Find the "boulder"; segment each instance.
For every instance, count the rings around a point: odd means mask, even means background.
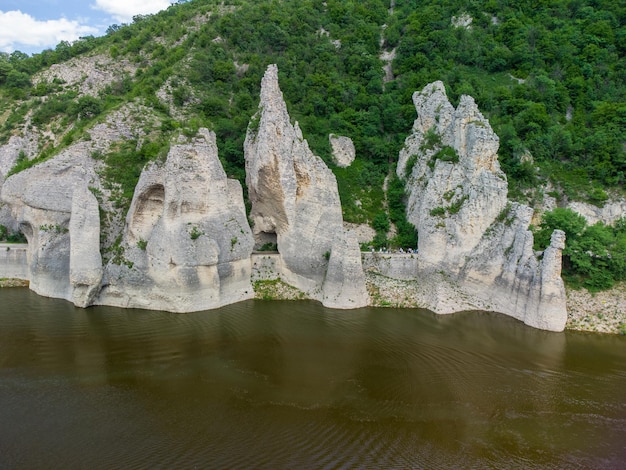
[[[345,168],[350,166],[355,159],[356,153],[353,141],[349,137],[341,136],[337,136],[333,134],[329,134],[329,141],[331,145],[333,162],[339,167]]]
[[[297,123],[292,126],[278,81],[277,65],[269,65],[262,81],[259,109],[250,123],[244,145],[246,168],[246,181],[252,206],[250,215],[257,246],[271,241],[277,244],[283,267],[282,280],[329,306],[344,308],[365,306],[369,301],[362,272],[357,238],[350,236],[343,230],[342,211],[335,176],[319,157],[312,153]],[[353,284],[348,289],[345,280],[358,270],[362,275],[353,277]]]

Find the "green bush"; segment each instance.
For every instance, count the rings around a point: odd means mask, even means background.
[[[626,280],[626,224],[623,219],[616,222],[613,226],[608,226],[599,222],[589,227],[583,217],[569,209],[556,208],[552,211],[545,213],[541,225],[535,233],[535,249],[543,249],[548,246],[553,229],[563,230],[566,234],[566,245],[563,251],[563,276],[566,281],[573,286],[583,286],[593,291],[603,290],[611,287],[617,281]]]

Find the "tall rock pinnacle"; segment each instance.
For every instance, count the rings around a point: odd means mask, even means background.
[[[514,316],[529,325],[548,330],[563,331],[567,317],[565,290],[560,274],[564,233],[556,231],[549,247],[540,261],[533,251],[533,235],[528,229],[533,212],[532,208],[507,201],[508,183],[498,161],[499,139],[470,96],[463,95],[456,110],[449,102],[442,82],[433,82],[412,96],[418,116],[399,156],[397,172],[399,177],[405,180],[408,195],[407,218],[416,227],[419,237],[419,278],[424,290],[436,285],[437,296],[429,292],[424,296],[430,303],[423,306],[441,313],[472,309],[490,310]]]
[[[312,153],[297,123],[291,124],[284,99],[278,84],[278,71],[276,65],[270,65],[262,79],[259,109],[250,123],[244,145],[246,168],[246,181],[252,206],[250,215],[257,246],[270,242],[276,243],[281,256],[284,281],[300,289],[327,306],[337,308],[354,308],[367,305],[368,299],[357,240],[344,231],[341,206],[335,176],[320,158]]]

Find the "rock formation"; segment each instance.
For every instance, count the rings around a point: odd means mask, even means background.
[[[74,152],[67,152],[53,159],[12,176],[5,181],[2,187],[2,200],[10,209],[13,218],[28,240],[29,254],[30,287],[37,293],[44,296],[61,298],[71,301],[76,300],[78,305],[85,306],[99,284],[96,263],[99,256],[99,222],[98,205],[87,187],[96,176],[94,166]],[[70,223],[73,216],[76,220]],[[83,230],[89,226],[89,231]]]
[[[312,153],[297,123],[292,126],[278,82],[277,66],[271,64],[263,77],[259,109],[250,124],[244,145],[246,168],[246,181],[252,206],[251,217],[257,245],[275,241],[281,256],[283,269],[282,279],[327,306],[337,308],[354,308],[367,305],[368,300],[357,240],[343,229],[341,206],[335,177],[321,159]]]
[[[330,133],[329,138],[330,145],[331,143],[333,161],[336,165],[342,168],[349,167],[355,159],[356,153],[353,141],[349,137],[341,136],[337,136]]]
[[[356,232],[344,228],[336,178],[323,161],[312,153],[297,123],[292,126],[279,85],[276,65],[268,67],[263,79],[259,109],[249,125],[244,147],[253,229],[248,225],[240,183],[228,179],[219,161],[215,135],[203,128],[194,139],[179,138],[163,163],[151,163],[143,169],[127,214],[114,204],[115,184],[100,179],[105,162],[91,157],[115,149],[114,142],[140,141],[144,135],[133,132],[119,110],[90,129],[90,138],[73,143],[56,156],[4,180],[21,151],[35,155],[34,140],[12,140],[0,150],[0,219],[23,232],[28,240],[28,276],[32,290],[42,295],[66,299],[81,307],[96,304],[186,312],[217,307],[253,297],[251,255],[254,245],[276,244],[279,254],[273,255],[263,279],[279,279],[331,308],[356,308],[369,304]],[[413,96],[418,115],[398,162],[398,175],[406,181],[408,197],[407,218],[419,231],[419,256],[383,268],[394,276],[410,280],[412,270],[419,284],[412,296],[424,307],[443,314],[472,308],[506,313],[538,328],[560,331],[566,322],[565,293],[560,275],[564,233],[556,231],[541,258],[533,252],[533,235],[528,229],[533,212],[528,206],[507,203],[507,182],[497,160],[498,139],[470,96],[463,96],[456,110],[447,99],[443,85],[437,81]],[[347,138],[330,139],[352,159],[353,147]],[[101,248],[108,258],[103,267]],[[129,106],[127,113],[140,115]]]
[[[172,146],[164,166],[153,164],[144,169],[137,185],[127,218],[123,241],[120,246],[120,255],[107,264],[103,290],[97,302],[101,304],[184,312],[213,308],[250,298],[253,294],[250,278],[250,256],[253,245],[253,238],[246,217],[242,188],[237,181],[228,179],[219,161],[214,133],[202,129],[192,143],[182,143]]]
[[[616,200],[609,200],[601,207],[596,206],[591,204],[578,201],[571,201],[566,206],[584,217],[589,225],[592,225],[598,222],[601,222],[608,225],[612,225],[618,220],[624,217],[626,213],[626,200],[621,198]]]
[[[156,309],[184,312],[213,308],[252,297],[250,257],[254,240],[246,218],[242,188],[238,182],[227,179],[218,157],[214,134],[203,129],[194,141],[173,146],[164,165],[151,164],[143,172],[137,185],[123,234],[114,246],[112,259],[103,267],[100,251],[101,231],[99,203],[88,187],[102,189],[96,169],[97,162],[90,158],[86,144],[75,145],[56,157],[10,177],[2,185],[2,200],[10,210],[11,217],[26,236],[29,244],[29,277],[31,289],[42,295],[66,299],[81,307],[97,304]]]
[[[408,221],[418,228],[420,257],[423,262],[456,274],[463,266],[465,257],[473,251],[487,229],[507,205],[507,182],[497,160],[498,138],[480,112],[471,97],[463,96],[456,111],[448,101],[443,83],[435,82],[425,87],[421,93],[415,93],[413,98],[418,114],[412,134],[407,140],[399,158],[398,175],[403,178],[408,177],[408,187],[409,197],[407,207]]]
[[[500,169],[497,157],[499,140],[471,97],[463,95],[456,109],[448,102],[442,82],[434,82],[412,96],[418,116],[414,124],[412,135],[408,137],[400,154],[397,172],[406,182],[408,195],[407,218],[417,229],[419,236],[419,274],[425,289],[436,288],[431,297],[432,303],[424,306],[440,313],[475,308],[501,312],[516,317],[530,325],[561,332],[566,322],[565,291],[560,275],[564,235],[557,232],[540,262],[533,252],[533,237],[528,228],[533,210],[523,205],[507,203],[507,179]]]

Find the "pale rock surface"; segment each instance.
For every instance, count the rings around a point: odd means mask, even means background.
[[[108,152],[116,142],[129,139],[141,139],[144,127],[140,124],[154,116],[150,109],[131,103],[110,113],[104,122],[100,122],[87,131],[89,138],[75,142],[54,157],[4,180],[0,174],[0,222],[13,230],[21,230],[27,236],[30,288],[39,294],[69,300],[81,306],[89,305],[97,296],[99,288],[99,267],[100,247],[108,249],[123,229],[123,219],[111,196],[115,188],[105,187],[99,176],[103,163],[92,158],[95,154]],[[55,137],[28,127],[28,119],[18,135],[12,137],[6,145],[0,148],[1,173],[10,170],[21,150],[30,158],[36,157],[41,140]],[[100,210],[105,215],[106,227],[100,226]],[[101,196],[98,203],[88,187]],[[89,247],[82,251],[81,245]]]
[[[244,145],[247,184],[252,208],[250,213],[258,246],[270,240],[276,242],[281,256],[282,280],[324,304],[336,308],[354,308],[367,305],[369,301],[362,272],[357,239],[343,230],[343,222],[336,180],[334,175],[321,159],[312,153],[297,123],[292,125],[279,87],[277,66],[270,64],[262,80],[259,110],[249,126]],[[352,279],[352,285],[347,286],[346,279]],[[356,275],[360,269],[361,276]]]
[[[30,288],[40,295],[73,301],[75,288],[81,290],[88,273],[93,267],[93,263],[82,269],[80,255],[74,264],[74,284],[70,279],[70,258],[72,250],[80,250],[79,244],[89,239],[93,240],[94,234],[80,234],[82,222],[71,226],[70,221],[73,212],[77,217],[84,218],[84,223],[94,223],[99,216],[97,204],[93,205],[93,200],[88,200],[85,194],[90,183],[97,178],[92,161],[81,156],[75,147],[52,159],[12,176],[5,181],[2,187],[1,200],[10,208],[12,217],[26,237],[29,245],[29,254]],[[83,200],[74,204],[74,192]],[[88,245],[97,251],[100,243]],[[88,263],[94,262],[91,258],[84,260]],[[80,231],[72,234],[72,229]],[[72,247],[72,237],[76,245]],[[77,299],[81,297],[77,292]],[[93,291],[86,295],[91,296]]]
[[[341,136],[337,136],[333,134],[329,134],[329,140],[331,145],[333,161],[338,166],[342,168],[349,167],[355,159],[356,153],[353,141],[349,137]]]
[[[471,29],[471,25],[474,19],[467,13],[463,13],[458,16],[452,16],[451,21],[452,26],[458,28]]]
[[[6,176],[16,163],[16,162],[21,151],[28,159],[32,159],[36,155],[38,144],[38,139],[36,135],[31,133],[23,136],[14,135],[9,138],[8,142],[0,147],[0,176],[6,177]]]
[[[69,223],[70,245],[69,277],[72,288],[72,302],[79,307],[86,307],[92,304],[100,290],[103,273],[102,258],[100,252],[100,222],[98,201],[86,186],[79,186],[73,191],[71,214]]]
[[[25,132],[24,135],[15,135],[11,136],[6,144],[0,146],[0,191],[8,174],[15,165],[21,152],[29,159],[32,159],[36,154],[39,140],[37,135],[33,132]],[[10,208],[0,200],[0,224],[3,225],[13,232],[18,230],[17,223],[11,215]]]
[[[602,222],[608,225],[612,225],[619,219],[626,216],[626,200],[622,199],[616,199],[618,200],[609,201],[601,207],[596,206],[591,204],[578,201],[571,201],[566,206],[584,217],[589,225],[592,225],[598,222]]]
[[[470,96],[462,96],[458,107],[454,109],[447,99],[442,82],[434,82],[412,96],[418,115],[411,134],[399,156],[398,176],[406,180],[408,196],[407,219],[416,227],[419,237],[419,257],[417,277],[425,295],[417,296],[425,302],[422,306],[441,314],[470,309],[481,309],[505,313],[535,327],[555,331],[563,331],[567,319],[565,291],[560,275],[564,233],[556,231],[541,261],[534,255],[532,234],[528,229],[533,213],[532,208],[507,202],[507,180],[497,161],[498,138]],[[459,160],[434,158],[445,146],[453,148]]]
[[[359,244],[364,243],[371,243],[376,235],[376,231],[368,224],[359,224],[343,222],[344,229],[354,232],[356,234]]]
[[[507,314],[516,318],[533,327],[553,331],[562,331],[567,320],[566,295],[564,284],[561,278],[561,262],[565,239],[564,232],[557,230],[553,233],[550,246],[544,251],[542,259],[538,259],[533,250],[533,235],[528,229],[533,213],[532,209],[524,205],[513,203],[508,209],[506,218],[494,224],[469,257],[462,273],[458,278],[464,290],[482,303],[482,308]]]
[[[97,303],[127,307],[156,309],[178,312],[187,312],[214,308],[254,297],[249,275],[251,271],[250,257],[254,241],[246,218],[242,188],[238,182],[227,178],[219,160],[214,133],[201,129],[198,136],[189,143],[181,143],[172,146],[164,166],[150,165],[143,172],[137,185],[127,218],[121,257],[113,260],[106,266],[104,286]]]
[[[399,156],[398,175],[402,178],[407,178],[408,193],[407,218],[419,231],[419,248],[422,262],[448,271],[453,275],[457,274],[465,263],[464,258],[472,252],[489,226],[507,205],[507,182],[497,160],[498,138],[478,109],[472,98],[466,95],[462,96],[458,108],[454,109],[447,99],[443,82],[434,82],[412,97],[419,115],[413,126],[413,134],[408,138]],[[453,148],[458,156],[458,163],[432,158],[445,146]],[[411,156],[416,159],[412,169],[405,168]]]
[[[390,51],[386,50],[380,53],[379,59],[384,63],[383,68],[382,66],[384,72],[383,83],[391,82],[394,78],[394,75],[392,65],[392,63],[396,56],[396,48],[394,48]]]
[[[73,58],[63,63],[55,64],[32,77],[34,85],[44,82],[52,82],[56,79],[66,87],[77,89],[80,95],[90,95],[95,96],[107,86],[122,80],[126,75],[133,76],[137,69],[137,65],[126,59],[113,59],[109,54],[99,54],[101,55],[86,56]]]
[[[368,298],[363,291],[365,284],[365,275],[363,270],[359,246],[356,234],[348,231],[343,231],[334,238],[325,279],[322,290],[324,296],[322,300],[323,305],[332,308],[340,308],[361,307],[366,305],[363,300]]]

